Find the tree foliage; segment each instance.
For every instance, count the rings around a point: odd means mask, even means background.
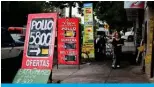
[[[2,22],[2,25],[5,26],[21,26],[25,25],[27,21],[27,17],[29,13],[36,13],[41,12],[42,9],[41,9],[44,2],[28,1],[2,1],[1,5],[2,11],[1,10],[2,20],[1,18]]]
[[[2,1],[2,6],[1,4],[2,12],[1,10],[2,20],[2,26],[21,26],[26,25],[27,21],[27,18],[28,14],[33,13],[50,12],[54,12],[54,7],[62,9],[66,7],[70,7],[68,8],[75,7],[77,3],[79,5],[78,10],[80,14],[83,14],[83,4],[86,3],[93,3],[94,15],[96,15],[101,21],[106,20],[107,22],[110,26],[110,28],[114,28],[123,27],[129,24],[127,21],[126,13],[123,5],[125,4],[121,1],[52,1],[48,2],[42,1],[43,2],[39,1]],[[70,9],[70,17],[72,13]]]
[[[78,9],[80,13],[82,5],[82,2],[80,1],[59,1],[61,2],[53,1],[49,1],[51,2],[47,2],[46,5],[46,6],[50,6],[48,5],[53,6],[54,6],[54,7],[62,9],[66,7],[69,7],[69,17],[72,17],[72,7],[76,7],[78,3],[79,7]]]
[[[21,26],[26,25],[27,21],[27,18],[28,14],[33,13],[49,12],[54,12],[54,8],[57,7],[63,9],[61,8],[72,6],[70,7],[74,7],[76,5],[77,1],[76,2],[62,1],[51,1],[53,2],[49,1],[51,2],[39,1],[2,1],[1,7],[2,9],[1,13],[2,17],[1,21],[2,23],[3,28],[4,26],[8,27],[9,26]]]
[[[102,20],[100,21],[105,21],[103,20],[107,21],[108,24],[109,22],[110,28],[113,28],[122,29],[122,27],[126,27],[130,25],[131,25],[131,23],[127,21],[127,18],[126,13],[124,7],[124,2],[122,1],[62,1],[60,2],[51,2],[47,5],[51,4],[50,5],[62,8],[67,7],[75,7],[77,3],[79,5],[78,9],[79,13],[84,15],[83,12],[83,4],[86,3],[93,3],[94,15],[98,17],[98,19]],[[69,12],[71,18],[71,12],[72,14],[71,10]]]
[[[107,21],[107,22],[110,26],[110,28],[115,28],[119,29],[123,27],[126,27],[129,23],[127,20],[126,12],[125,11],[124,6],[124,2],[122,1],[101,1],[100,3],[99,1],[94,9],[94,13],[95,11],[96,15],[98,18],[99,19],[102,21],[105,21],[103,20]]]

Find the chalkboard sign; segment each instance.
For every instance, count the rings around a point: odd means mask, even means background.
[[[27,55],[30,56],[44,57],[48,56],[49,52],[49,46],[51,42],[52,37],[51,39],[51,37],[53,29],[53,19],[49,18],[36,18],[38,19],[33,19],[31,22],[30,33],[28,46]]]
[[[17,74],[14,79],[13,82],[14,83],[26,84],[27,82],[27,84],[32,83],[38,83],[42,84],[40,83],[44,84],[47,83],[51,72],[51,70],[47,70],[33,69],[20,69],[17,73]]]
[[[65,61],[76,61],[76,56],[72,55],[74,56],[70,55],[65,55]]]
[[[53,59],[54,47],[55,41],[56,27],[57,17],[57,13],[42,13],[38,14],[30,14],[28,15],[28,19],[26,33],[26,37],[24,47],[23,59],[22,64],[22,68],[29,69],[37,68],[38,69],[52,69]]]
[[[65,49],[76,49],[76,43],[65,43]]]

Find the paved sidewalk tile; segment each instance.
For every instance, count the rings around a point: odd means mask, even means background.
[[[79,70],[78,69],[76,66],[69,65],[71,66],[65,65],[59,65],[59,68],[57,69],[56,65],[53,69],[52,74],[53,72],[52,77],[54,79],[63,80],[75,72]]]
[[[148,83],[149,82],[147,78],[146,79],[146,75],[141,72],[141,67],[139,66],[128,66],[130,67],[120,69],[112,70],[112,71],[107,81],[107,83]]]
[[[83,68],[69,77],[70,78],[65,79],[62,83],[69,83],[67,82],[71,83],[75,83],[73,82],[78,83],[104,83],[106,78],[107,78],[108,74],[110,71],[110,69],[106,67],[106,65],[102,63],[102,66],[101,64],[99,65],[96,64],[95,66],[95,64],[89,65]]]
[[[112,69],[111,66],[111,62],[106,61],[104,62],[97,62],[89,64],[82,64],[80,69],[75,65],[59,65],[59,69],[56,69],[56,66],[54,67],[53,72],[53,79],[56,79],[61,80],[61,83],[145,83],[149,82],[146,77],[142,72],[141,74],[140,66],[134,66],[128,65],[128,63],[123,62],[122,66],[124,66],[120,69]],[[125,67],[124,65],[125,63]]]

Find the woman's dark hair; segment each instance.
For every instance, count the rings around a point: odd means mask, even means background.
[[[119,31],[118,34],[118,38],[121,38],[121,35]]]
[[[119,32],[117,32],[118,36],[118,38],[121,38],[121,36]]]

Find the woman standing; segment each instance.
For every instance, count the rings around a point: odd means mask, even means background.
[[[122,52],[122,46],[124,43],[122,39],[121,38],[120,33],[116,32],[113,39],[112,43],[114,48],[115,59],[114,59],[112,64],[112,68],[117,68],[115,67],[119,68],[120,66],[120,56]]]

